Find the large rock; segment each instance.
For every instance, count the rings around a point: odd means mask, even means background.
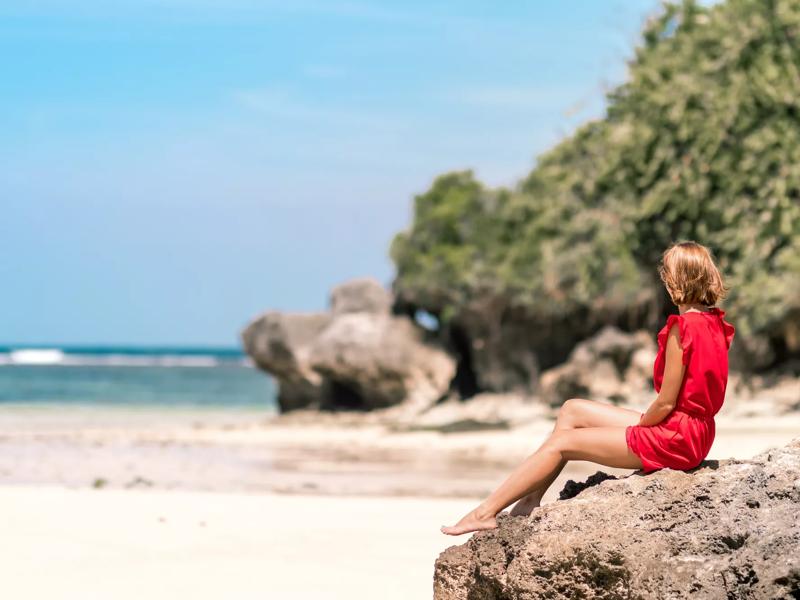
[[[445,394],[455,373],[455,361],[443,351],[424,342],[422,330],[407,318],[361,312],[338,315],[315,341],[309,357],[313,369],[331,383],[331,389],[325,400],[338,405],[344,403],[351,404],[350,408],[380,408],[402,403],[419,408],[426,408]]]
[[[434,565],[434,599],[443,600],[535,599],[623,599],[634,598],[771,599],[800,597],[800,437],[785,447],[764,452],[749,460],[704,461],[698,468],[687,472],[665,469],[645,475],[640,471],[619,479],[598,473],[585,484],[569,484],[562,493],[564,499],[536,508],[530,517],[514,517],[501,513],[498,529],[475,534],[466,544],[444,550]]]
[[[253,360],[258,367],[274,376],[279,383],[278,403],[281,412],[318,405],[323,391],[323,377],[314,371],[309,361],[312,345],[324,329],[331,323],[332,317],[326,313],[283,313],[276,311],[268,311],[255,319],[242,331],[242,339],[245,351]]]
[[[574,346],[575,341],[586,337],[592,328],[584,322],[577,320],[562,323],[544,322],[532,318],[524,312],[508,308],[508,300],[501,296],[487,294],[461,307],[458,313],[439,334],[448,346],[453,348],[458,356],[462,375],[462,393],[466,396],[482,391],[503,392],[511,391],[525,394],[536,393],[539,387],[541,371],[564,361]]]
[[[442,349],[426,338],[425,332],[406,316],[390,315],[391,295],[375,279],[361,278],[334,287],[330,296],[331,312],[309,313],[285,313],[270,311],[253,320],[242,332],[243,346],[257,366],[275,377],[279,387],[278,401],[281,412],[305,408],[368,410],[401,404],[415,411],[423,410],[447,394],[456,369],[454,359]]]
[[[566,362],[541,374],[539,395],[548,403],[554,406],[561,405],[567,398],[578,397],[611,402],[631,401],[636,402],[652,392],[652,371],[657,349],[653,336],[644,331],[626,333],[612,326],[606,326],[592,337],[576,345]]]
[[[365,277],[347,281],[333,288],[330,295],[330,310],[335,315],[350,313],[389,314],[393,300],[390,292],[375,279]]]

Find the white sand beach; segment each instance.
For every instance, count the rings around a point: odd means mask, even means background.
[[[351,498],[290,495],[126,490],[73,490],[49,487],[8,487],[0,489],[0,512],[3,516],[3,543],[0,547],[0,562],[3,566],[3,596],[9,598],[83,600],[238,599],[430,598],[434,561],[440,552],[457,541],[442,535],[437,527],[470,509],[471,501],[410,498]]]
[[[5,537],[0,556],[10,597],[31,599],[220,598],[425,598],[431,595],[433,561],[442,550],[468,539],[443,536],[438,528],[459,518],[505,477],[511,467],[538,446],[552,428],[552,420],[539,419],[512,429],[446,434],[434,431],[388,432],[380,426],[333,427],[329,424],[288,425],[248,412],[119,411],[110,409],[46,411],[7,409],[0,418],[0,509]],[[717,437],[708,459],[745,458],[800,436],[800,415],[777,417],[717,417]],[[567,479],[582,479],[598,470],[623,476],[631,471],[571,462],[543,499],[554,502]]]

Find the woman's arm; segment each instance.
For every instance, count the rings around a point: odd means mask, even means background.
[[[666,343],[664,376],[658,396],[640,419],[639,425],[644,426],[654,425],[662,421],[672,410],[675,406],[686,368],[682,361],[682,350],[678,325],[674,324],[669,330]]]

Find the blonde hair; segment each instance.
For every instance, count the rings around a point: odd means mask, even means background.
[[[693,241],[675,242],[663,252],[658,271],[659,275],[675,305],[699,303],[708,306],[713,306],[720,300],[726,297],[730,288],[726,285],[710,250],[706,247]]]

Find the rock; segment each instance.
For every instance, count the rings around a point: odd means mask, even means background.
[[[669,300],[665,291],[662,298],[656,298],[656,289],[644,288],[625,306],[605,302],[600,298],[595,306],[573,312],[565,308],[569,301],[564,297],[563,308],[556,299],[550,307],[532,305],[529,297],[515,290],[498,288],[493,277],[488,277],[485,285],[481,283],[482,278],[476,278],[476,287],[467,292],[461,287],[451,288],[448,277],[428,280],[401,271],[391,284],[394,297],[393,312],[414,315],[421,310],[439,320],[438,332],[441,343],[456,355],[460,375],[458,389],[464,399],[479,392],[509,392],[535,394],[539,388],[541,372],[564,362],[578,343],[594,335],[604,326],[610,324],[628,330],[645,329],[652,338],[663,323],[660,311]]]
[[[268,311],[255,319],[242,331],[242,338],[245,351],[253,360],[258,367],[273,375],[279,382],[278,404],[281,412],[319,405],[323,387],[323,378],[313,370],[308,359],[312,345],[319,335],[331,322],[331,315],[324,313],[283,313],[276,311]]]
[[[392,303],[392,294],[376,280],[372,278],[357,278],[343,283],[334,287],[331,292],[330,299],[330,309],[334,316],[347,313],[362,312],[374,314],[389,314]]]
[[[620,402],[652,390],[652,371],[657,349],[656,342],[645,332],[625,333],[612,326],[606,326],[594,336],[576,345],[566,362],[541,374],[539,395],[551,406],[560,406],[567,399],[574,397]]]
[[[563,362],[573,348],[575,339],[585,337],[585,323],[575,321],[567,323],[545,323],[531,319],[523,312],[508,308],[508,298],[487,294],[459,308],[458,313],[441,329],[440,334],[444,344],[453,350],[459,361],[459,390],[463,397],[469,397],[478,392],[511,392],[529,394],[536,393],[539,385],[539,376],[542,369]],[[429,310],[433,314],[438,315],[439,311]]]
[[[569,499],[555,501],[535,510],[530,517],[514,517],[501,512],[497,529],[476,534],[465,544],[445,549],[434,565],[434,598],[438,600],[471,600],[547,598],[553,599],[680,598],[718,599],[737,598],[799,598],[800,590],[800,436],[785,447],[766,451],[749,460],[708,460],[689,472],[664,469],[646,475],[639,471],[618,479],[598,473],[588,487],[575,486],[561,494]]]
[[[368,313],[339,314],[314,342],[309,358],[312,368],[329,382],[330,387],[325,400],[340,406],[351,404],[350,408],[370,409],[391,406],[401,402],[410,407],[425,408],[444,396],[455,373],[455,360],[442,350],[424,343],[422,331],[408,318]]]
[[[423,410],[447,394],[455,372],[455,360],[426,337],[424,330],[407,317],[390,315],[391,297],[377,281],[365,278],[351,281],[335,287],[331,294],[331,312],[309,313],[285,313],[270,311],[253,320],[242,332],[243,347],[258,367],[275,377],[279,388],[278,401],[281,412],[303,409],[347,409],[368,410],[401,404],[410,412]]]

